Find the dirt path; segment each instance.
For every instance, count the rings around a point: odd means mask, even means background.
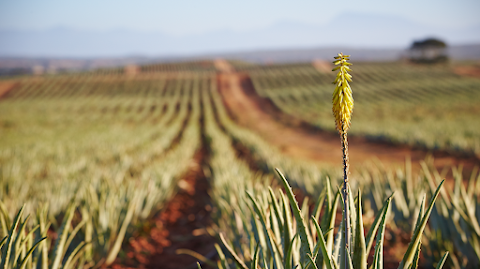
[[[324,60],[317,59],[317,60],[312,61],[312,66],[316,69],[321,73],[331,73],[334,66],[333,64]]]
[[[6,81],[2,81],[4,82],[0,82],[0,98],[1,98],[7,95],[9,91],[13,89],[17,84],[16,82]]]
[[[221,72],[217,77],[219,89],[224,101],[232,116],[239,124],[255,131],[270,143],[280,149],[284,153],[294,158],[316,161],[340,166],[342,159],[339,136],[333,133],[322,131],[306,123],[287,115],[274,106],[270,100],[260,97],[255,91],[248,75],[233,72],[231,68],[224,68],[228,63],[218,59],[215,64]],[[378,158],[385,166],[402,165],[409,155],[415,170],[420,169],[419,162],[425,159],[430,153],[425,150],[404,146],[398,146],[383,142],[373,142],[361,137],[349,137],[349,149],[352,169],[360,168],[366,161]],[[479,160],[473,157],[453,156],[445,152],[432,152],[434,159],[434,164],[439,170],[448,165],[464,165],[465,174],[469,176],[468,171],[472,170],[475,165],[480,165]]]
[[[473,77],[480,78],[480,64],[475,64],[477,65],[467,66],[458,66],[454,68],[454,72],[459,75],[462,76]]]
[[[203,111],[201,117],[202,148],[196,153],[187,173],[177,183],[178,190],[172,199],[168,201],[164,209],[128,240],[123,249],[125,258],[117,258],[117,262],[110,267],[115,269],[132,268],[150,268],[175,269],[179,268],[196,269],[198,259],[186,254],[177,252],[182,249],[193,251],[211,260],[216,258],[217,254],[214,244],[218,241],[207,233],[207,228],[212,225],[211,211],[210,184],[204,172],[203,167],[208,165],[209,157],[208,142],[205,136]],[[213,268],[201,262],[202,268],[206,269]],[[178,144],[174,142],[172,146]]]
[[[176,253],[180,249],[192,250],[210,259],[217,255],[214,246],[216,240],[207,233],[205,228],[211,225],[209,189],[209,184],[203,172],[202,166],[206,161],[208,151],[204,147],[201,151],[197,152],[188,172],[178,183],[179,191],[167,204],[164,210],[151,221],[147,223],[135,234],[130,238],[123,249],[125,258],[119,258],[110,268],[161,268],[165,269],[188,268],[197,268],[197,259],[189,255]],[[203,263],[201,268],[211,268]]]

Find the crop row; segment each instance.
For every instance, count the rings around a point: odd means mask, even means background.
[[[63,101],[52,102],[47,107],[39,100],[11,100],[13,104],[2,103],[2,110],[25,108],[24,114],[14,119],[6,132],[0,153],[1,175],[0,198],[2,206],[2,237],[9,234],[8,230],[12,225],[13,214],[24,204],[23,212],[37,217],[30,220],[27,225],[39,224],[39,228],[28,235],[19,234],[19,240],[27,239],[30,243],[53,232],[58,235],[56,240],[47,235],[47,241],[41,243],[34,253],[36,264],[46,264],[51,268],[100,264],[113,262],[126,236],[132,231],[132,227],[147,219],[161,208],[162,204],[172,196],[177,185],[176,181],[186,170],[200,144],[200,104],[199,89],[203,86],[201,78],[182,82],[183,94],[177,96],[179,106],[169,106],[156,125],[137,123],[132,126],[122,123],[124,116],[120,115],[95,121],[75,121],[71,112],[55,117],[56,105],[63,106]],[[2,113],[4,118],[18,113]],[[51,112],[41,115],[36,114],[42,110]],[[61,247],[62,251],[52,250]],[[105,97],[104,104],[109,102]]]

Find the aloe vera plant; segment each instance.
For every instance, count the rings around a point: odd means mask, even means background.
[[[78,266],[77,261],[83,254],[83,250],[88,243],[80,242],[71,250],[67,251],[72,246],[72,242],[77,233],[82,227],[84,223],[79,223],[74,229],[70,231],[71,224],[74,213],[75,207],[72,203],[68,209],[62,223],[59,228],[58,237],[55,241],[53,251],[49,251],[48,246],[50,243],[47,236],[47,230],[50,225],[46,218],[46,209],[40,211],[37,216],[37,221],[40,223],[27,232],[27,227],[28,217],[22,221],[24,211],[23,207],[19,210],[8,231],[8,236],[3,239],[1,246],[1,261],[0,268],[11,269],[21,269],[46,268],[53,269],[62,268],[69,269]]]
[[[361,195],[360,191],[355,199],[349,199],[350,206],[355,209],[355,214],[352,219],[352,231],[353,235],[352,252],[346,252],[347,257],[336,247],[332,247],[331,240],[335,237],[333,231],[336,213],[336,205],[339,201],[340,194],[339,190],[335,197],[335,202],[327,205],[330,198],[323,194],[326,209],[321,220],[318,219],[317,207],[312,213],[311,217],[305,219],[307,208],[299,205],[294,196],[293,191],[284,175],[278,171],[286,193],[269,191],[270,195],[266,196],[261,191],[255,195],[248,193],[252,217],[259,220],[252,231],[255,235],[255,241],[250,243],[254,248],[249,259],[245,254],[239,255],[223,234],[220,239],[225,247],[224,249],[240,268],[258,268],[253,265],[263,268],[340,268],[344,267],[343,261],[347,260],[351,268],[359,269],[374,268],[383,268],[383,246],[385,230],[393,196],[389,197],[375,219],[366,235],[363,233],[364,229],[362,215]],[[436,189],[427,207],[422,203],[411,241],[402,261],[400,261],[399,268],[415,268],[419,263],[419,256],[422,236],[428,220],[441,189],[443,182]],[[367,258],[373,246],[375,240],[373,264],[367,265]],[[343,241],[343,232],[338,232],[334,241],[338,242]],[[445,253],[437,268],[442,268],[448,253]],[[222,268],[226,268],[227,262],[224,257]]]
[[[477,176],[478,169],[474,169],[468,181],[463,180],[461,167],[453,167],[452,172],[455,180],[453,189],[447,189],[442,192],[442,201],[436,205],[432,213],[432,225],[426,231],[428,243],[425,247],[425,255],[429,260],[436,259],[440,256],[439,249],[448,249],[451,253],[451,259],[448,260],[449,267],[457,269],[472,268],[477,268],[480,264],[480,244],[479,227],[480,219],[478,216],[479,208],[478,197],[480,185],[480,175]],[[431,189],[441,178],[440,174],[434,167],[430,167],[423,161],[422,166],[425,177]]]
[[[341,142],[343,159],[343,180],[342,195],[344,215],[344,241],[345,243],[342,249],[343,256],[345,257],[344,263],[346,268],[350,268],[347,257],[347,253],[351,248],[351,236],[350,231],[351,227],[348,201],[349,179],[349,162],[348,145],[347,132],[350,126],[354,103],[351,88],[349,84],[352,80],[352,76],[347,72],[352,70],[348,67],[352,64],[347,62],[349,59],[350,55],[343,55],[343,53],[339,53],[338,56],[333,57],[336,59],[333,63],[338,66],[331,71],[339,70],[336,77],[335,81],[332,83],[336,85],[333,95],[333,106],[332,110],[335,118],[336,127],[339,132],[341,138]]]
[[[340,70],[335,81],[337,85],[334,95],[333,108],[337,126],[341,135],[344,166],[343,172],[343,188],[336,193],[334,201],[332,203],[332,192],[328,178],[324,189],[317,202],[313,212],[309,212],[307,198],[300,207],[296,200],[292,188],[284,175],[277,169],[285,192],[266,191],[258,188],[253,192],[246,192],[248,196],[234,200],[244,208],[245,198],[249,199],[248,209],[232,211],[226,208],[221,211],[240,215],[243,225],[237,232],[247,235],[248,241],[242,244],[235,232],[227,239],[222,233],[220,237],[225,249],[217,249],[222,260],[218,264],[220,268],[229,268],[229,263],[223,251],[227,252],[238,268],[329,268],[355,268],[366,269],[368,256],[375,240],[374,258],[370,267],[374,269],[383,268],[383,249],[386,226],[393,199],[393,194],[386,199],[366,236],[365,237],[363,223],[362,196],[359,190],[355,201],[348,183],[348,145],[346,132],[350,124],[353,101],[348,83],[351,79],[346,56],[339,54],[335,62]],[[410,244],[398,268],[416,268],[419,263],[422,236],[442,185],[443,181],[436,189],[427,207],[420,201],[416,202],[419,206],[418,213]],[[342,197],[343,212],[341,225],[334,236],[335,219],[339,197]],[[447,251],[436,268],[442,268],[448,254]],[[323,205],[325,205],[322,221],[318,220]],[[399,208],[407,201],[398,199]],[[417,198],[408,194],[408,200]],[[390,182],[394,190],[398,187]],[[408,188],[412,182],[407,182]]]
[[[0,258],[0,268],[11,269],[24,268],[26,264],[32,257],[32,253],[45,238],[45,237],[39,239],[32,247],[33,234],[31,233],[25,234],[26,224],[28,221],[28,217],[22,221],[23,213],[23,206],[18,212],[9,229],[5,226],[8,230],[8,234],[0,242],[1,255]]]

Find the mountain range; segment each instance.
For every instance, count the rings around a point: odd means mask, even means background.
[[[450,45],[480,44],[480,25],[448,29],[420,24],[400,17],[377,15],[353,14],[345,14],[324,25],[320,25],[287,21],[278,22],[266,28],[247,31],[222,30],[204,33],[178,36],[159,32],[144,32],[122,29],[116,29],[105,31],[81,30],[64,27],[59,27],[43,30],[18,30],[6,29],[0,30],[0,57],[69,57],[82,58],[138,56],[168,58],[189,57],[202,55],[227,54],[244,51],[256,51],[273,50],[277,51],[309,49],[321,47],[337,48],[342,47],[357,49],[375,49],[398,50],[407,48],[414,40],[422,39],[428,37],[435,37],[443,40]]]

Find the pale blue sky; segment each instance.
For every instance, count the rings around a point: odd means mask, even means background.
[[[361,1],[357,0],[331,1],[312,0],[314,1],[248,0],[237,1],[225,0],[174,0],[170,1],[150,0],[127,1],[123,0],[88,0],[78,1],[56,0],[0,0],[0,29],[41,30],[59,26],[84,30],[95,30],[126,29],[149,32],[156,31],[178,35],[194,34],[222,30],[248,31],[253,29],[264,28],[278,22],[285,21],[303,22],[320,25],[328,22],[339,15],[347,13],[355,13],[378,14],[399,16],[417,23],[433,26],[449,28],[463,27],[480,24],[480,0],[409,0],[399,1],[377,0]]]

